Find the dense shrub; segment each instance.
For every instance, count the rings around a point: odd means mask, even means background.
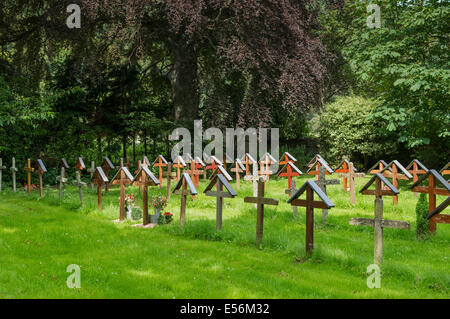
[[[416,207],[416,235],[419,240],[426,238],[430,233],[429,230],[429,222],[427,218],[426,218],[429,212],[428,202],[426,194],[420,194]]]

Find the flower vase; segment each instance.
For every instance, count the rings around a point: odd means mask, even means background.
[[[157,225],[158,221],[160,214],[160,209],[158,208],[154,208],[154,214],[152,215],[150,215],[150,222]]]
[[[127,210],[126,215],[127,213],[127,219],[129,220],[133,220],[132,215],[131,216],[133,206],[131,205],[127,205]]]

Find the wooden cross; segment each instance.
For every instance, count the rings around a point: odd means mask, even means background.
[[[355,178],[365,177],[365,173],[355,173],[354,167],[352,162],[350,162],[346,164],[348,168],[346,174],[341,174],[338,176],[343,177],[344,177],[344,180],[349,180],[349,184],[350,198],[351,203],[353,206],[356,202],[355,191]]]
[[[169,200],[171,195],[171,180],[177,179],[176,178],[176,173],[172,172],[172,164],[170,163],[168,163],[167,168],[167,200]]]
[[[345,191],[349,191],[349,189],[347,186],[347,181],[349,170],[349,161],[346,159],[344,159],[334,170],[335,173],[344,173],[339,175],[339,176],[343,178],[343,188]]]
[[[314,208],[330,209],[335,206],[327,196],[320,188],[315,181],[308,180],[301,188],[297,190],[295,194],[288,200],[288,203],[294,206],[306,207],[306,253],[309,258],[312,255],[312,251],[314,247]],[[306,200],[298,199],[306,190]],[[314,201],[314,192],[320,197],[320,201]]]
[[[225,198],[233,198],[238,195],[236,193],[228,182],[228,180],[221,174],[217,174],[211,181],[204,191],[207,196],[212,196],[216,197],[216,229],[221,230],[222,226],[222,222],[223,200]],[[211,191],[215,184],[217,185],[217,191]],[[226,192],[222,191],[225,186]]]
[[[283,166],[290,162],[294,164],[297,162],[296,158],[293,157],[290,153],[286,152],[281,156],[279,163],[279,164]]]
[[[167,167],[168,165],[168,163],[165,158],[161,155],[159,155],[155,161],[154,160],[153,165],[154,167],[158,167],[159,173],[159,177],[158,175],[159,180],[159,184],[160,188],[162,188],[163,180],[163,167]],[[170,172],[169,168],[168,171],[169,172]]]
[[[148,208],[148,187],[150,186],[154,186],[159,185],[159,181],[148,168],[146,165],[142,165],[140,170],[138,172],[134,179],[135,181],[140,180],[139,184],[142,185],[143,189],[143,224],[144,226],[150,223],[149,219]]]
[[[379,160],[377,163],[368,170],[368,173],[371,174],[381,173],[388,164],[383,160]],[[383,183],[381,184],[383,189],[386,189]],[[388,169],[391,170],[391,168]]]
[[[65,176],[65,166],[61,166],[60,169],[60,175],[56,177],[56,180],[59,184],[59,199],[61,202],[63,198],[63,194],[64,184],[67,183],[67,179]]]
[[[307,165],[307,168],[310,169],[315,165],[317,160],[320,158],[321,158],[323,157],[319,154],[316,154],[309,162]]]
[[[29,158],[27,161],[27,165],[24,169],[27,173],[27,186],[28,188],[27,191],[29,195],[31,192],[31,173],[34,172],[34,168],[31,167],[31,161]]]
[[[129,157],[128,158],[127,156],[126,161],[124,165],[125,166],[129,169],[127,170],[130,170],[132,166],[133,167],[134,166],[131,162],[130,164]]]
[[[228,169],[228,164],[233,164],[234,162],[230,156],[225,152],[223,154],[223,160],[222,162],[225,169]]]
[[[319,155],[317,155],[317,160],[312,164],[310,164],[310,168],[308,169],[307,174],[312,175],[316,175],[316,180],[319,181],[320,179],[320,167],[324,167],[325,169],[325,173],[326,175],[330,175],[334,172],[330,167],[326,161]]]
[[[253,166],[257,165],[257,163],[249,153],[246,153],[242,162],[244,165],[245,163],[246,171],[246,176],[249,176],[250,174],[250,165],[254,165]],[[253,172],[254,174],[254,169]]]
[[[181,196],[180,215],[180,226],[184,226],[185,221],[186,207],[187,196],[192,195],[196,195],[197,193],[196,189],[191,180],[189,174],[185,173],[183,173],[181,178],[179,180],[173,191],[173,193]]]
[[[419,175],[421,175],[425,174],[428,170],[421,162],[416,159],[410,162],[410,163],[406,168],[406,169],[413,177],[413,183],[417,182]],[[415,192],[414,191],[414,195],[416,196],[419,194]]]
[[[78,172],[81,177],[81,171],[85,169],[85,165],[83,160],[82,157],[79,157],[77,160],[75,167],[75,168]]]
[[[386,166],[381,172],[382,175],[386,177],[392,178],[392,184],[397,190],[398,188],[398,179],[407,180],[412,179],[412,175],[396,160],[394,160]],[[393,196],[393,204],[396,205],[398,204],[398,196],[397,194]],[[403,173],[399,173],[399,169],[401,172]]]
[[[181,175],[181,168],[185,168],[186,167],[186,163],[184,161],[181,156],[177,156],[175,160],[173,162],[172,167],[177,168],[177,180],[179,180]]]
[[[303,174],[295,165],[295,164],[291,162],[287,162],[280,170],[277,175],[280,177],[288,177],[288,189],[291,189],[292,187],[292,177],[299,176]]]
[[[267,178],[268,181],[270,179],[270,175],[273,173],[270,169],[270,165],[277,163],[277,161],[268,153],[267,153],[263,155],[259,163],[261,167],[260,170],[259,174],[261,175],[265,175]]]
[[[418,181],[411,186],[411,189],[415,192],[428,194],[429,210],[429,216],[436,208],[436,195],[450,196],[450,185],[435,169],[430,169],[427,173],[421,176]],[[432,234],[436,232],[436,224],[441,223],[450,224],[450,215],[439,214],[440,211],[429,218],[429,229]],[[428,186],[421,186],[427,179],[428,181]],[[437,187],[437,183],[442,184],[443,188]]]
[[[449,206],[450,202],[450,197],[447,197],[444,201],[427,216],[428,221],[429,220],[434,218],[434,222],[439,223],[446,223],[448,224],[450,220],[450,215],[442,215],[440,214],[443,210]]]
[[[266,176],[259,176],[258,174],[258,170],[257,165],[253,165],[253,173],[252,175],[248,175],[244,177],[244,180],[248,181],[252,181],[253,185],[253,196],[256,197],[258,196],[258,186],[260,178],[263,178],[264,182],[266,180]],[[256,207],[257,207],[256,203],[255,206]]]
[[[235,162],[235,167],[230,169],[233,172],[235,172],[236,178],[236,187],[238,191],[240,188],[240,174],[244,172],[245,170],[245,168],[240,159],[236,159]]]
[[[0,160],[0,193],[2,189],[2,173],[3,169],[6,169],[6,166],[3,166],[3,161],[1,157]]]
[[[195,168],[198,172],[198,175],[194,175],[195,177],[194,184],[195,184],[197,188],[199,184],[200,175],[204,174],[205,170],[203,169],[206,165],[204,163],[199,157],[195,157],[194,162],[195,160]]]
[[[133,177],[126,166],[122,166],[111,180],[111,184],[115,185],[119,184],[120,186],[120,221],[124,220],[126,218],[125,211],[126,185],[133,183],[134,179]],[[123,165],[123,158],[121,161],[121,165]]]
[[[10,169],[11,170],[12,178],[12,185],[13,191],[15,194],[16,190],[16,174],[18,171],[18,170],[15,165],[15,159],[13,156],[12,161],[12,165]]]
[[[93,184],[92,179],[96,170],[95,161],[91,161],[91,167],[86,171],[90,173],[91,184],[90,182],[90,186],[92,190],[94,186],[94,182]]]
[[[294,179],[291,183],[291,185],[287,190],[286,188],[285,193],[289,195],[289,197],[291,197],[295,194],[298,189],[296,187],[296,183]],[[298,212],[297,206],[293,205],[292,204],[293,210],[293,215],[294,219],[296,216],[297,218]]]
[[[245,197],[244,202],[248,203],[252,203],[256,204],[257,210],[257,214],[256,237],[256,244],[259,246],[262,240],[263,234],[264,207],[264,205],[273,205],[278,206],[278,200],[273,199],[264,197],[265,185],[265,178],[261,176],[258,181],[257,188],[257,196],[253,197]]]
[[[82,188],[86,186],[86,183],[81,181],[81,171],[79,170],[77,170],[76,175],[76,180],[74,183],[74,185],[78,187],[79,195],[80,197],[81,207],[84,207],[84,197]]]
[[[105,173],[101,167],[96,167],[93,175],[91,179],[91,183],[97,185],[98,205],[98,210],[101,211],[102,209],[102,186],[107,183],[108,183],[108,178],[107,178]]]
[[[205,167],[205,169],[206,171],[211,170],[211,172],[214,172],[218,166],[222,166],[223,165],[221,161],[216,158],[215,156],[212,156],[208,159],[210,159],[210,164]]]
[[[410,224],[404,221],[386,220],[383,219],[383,203],[382,196],[393,196],[399,193],[398,189],[391,184],[384,176],[377,172],[371,179],[360,191],[363,195],[375,195],[374,210],[374,219],[364,218],[352,218],[349,220],[349,224],[359,226],[359,225],[366,226],[370,226],[374,227],[374,263],[381,264],[383,257],[383,228],[393,228],[410,229]],[[377,187],[373,190],[368,189],[370,185],[375,182]],[[385,189],[383,188],[382,184],[386,185]]]
[[[37,162],[37,166],[35,170],[33,171],[37,174],[39,178],[39,183],[40,197],[43,197],[43,180],[42,178],[43,174],[47,172],[47,170],[42,160],[38,158]]]
[[[324,166],[320,166],[319,169],[319,178],[316,182],[316,183],[325,194],[327,194],[326,186],[329,185],[335,185],[340,184],[340,180],[338,179],[333,179],[327,180],[325,176],[326,171]],[[324,224],[327,220],[328,214],[328,209],[323,207],[322,212],[322,221]]]
[[[191,164],[190,167],[189,173],[194,184],[197,189],[199,185],[199,175],[204,172],[202,171],[197,169],[196,166],[196,162],[193,158],[190,163]]]
[[[108,157],[105,157],[101,167],[107,179],[109,178],[109,174],[110,170],[114,170],[115,168],[115,167]],[[105,192],[109,192],[109,182],[106,182],[105,185]]]

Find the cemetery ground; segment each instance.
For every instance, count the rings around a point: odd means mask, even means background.
[[[400,181],[399,206],[393,206],[391,197],[384,197],[384,218],[411,222],[411,229],[384,229],[384,254],[380,289],[367,287],[367,266],[373,263],[373,227],[355,226],[348,225],[351,217],[374,217],[374,197],[357,194],[355,206],[350,205],[349,193],[344,191],[341,184],[327,187],[328,196],[337,207],[330,209],[326,225],[321,224],[321,209],[315,209],[315,248],[310,259],[305,258],[305,208],[299,207],[298,216],[294,218],[286,194],[287,180],[271,178],[266,187],[266,196],[280,200],[279,206],[266,206],[264,213],[264,235],[261,248],[255,246],[256,210],[252,204],[244,203],[243,198],[252,195],[252,183],[242,182],[236,199],[225,199],[222,231],[215,231],[216,198],[203,195],[207,180],[200,180],[199,195],[193,200],[188,198],[185,228],[179,226],[180,197],[173,194],[165,210],[174,213],[173,224],[147,229],[130,227],[131,222],[113,223],[119,216],[119,188],[115,185],[103,197],[103,211],[97,211],[97,195],[95,189],[84,189],[85,207],[81,209],[77,188],[67,185],[63,200],[60,204],[57,188],[46,187],[43,199],[36,190],[29,196],[22,190],[14,194],[10,191],[0,192],[0,298],[260,298],[448,298],[450,291],[450,225],[438,224],[436,234],[424,242],[416,240],[415,206],[418,198],[408,189],[408,184]],[[81,266],[81,289],[69,289],[65,283],[69,274],[65,271],[70,263]],[[166,196],[165,180],[163,188],[149,187],[149,196]],[[369,180],[366,176],[355,181],[357,191]],[[138,187],[127,187],[127,194],[133,193],[140,199]],[[296,179],[299,187],[312,176],[303,176]],[[438,204],[444,199],[438,196]]]

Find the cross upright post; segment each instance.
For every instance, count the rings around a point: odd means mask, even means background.
[[[333,179],[327,180],[325,176],[325,167],[320,165],[319,170],[319,178],[316,183],[325,194],[327,194],[326,186],[329,185],[335,185],[340,184],[340,180],[338,179]],[[327,220],[328,214],[328,209],[323,207],[322,212],[322,221],[324,224]]]
[[[12,187],[14,194],[16,191],[16,174],[18,171],[15,164],[15,157],[13,157],[12,160],[12,165],[10,169],[11,170],[12,178]]]

